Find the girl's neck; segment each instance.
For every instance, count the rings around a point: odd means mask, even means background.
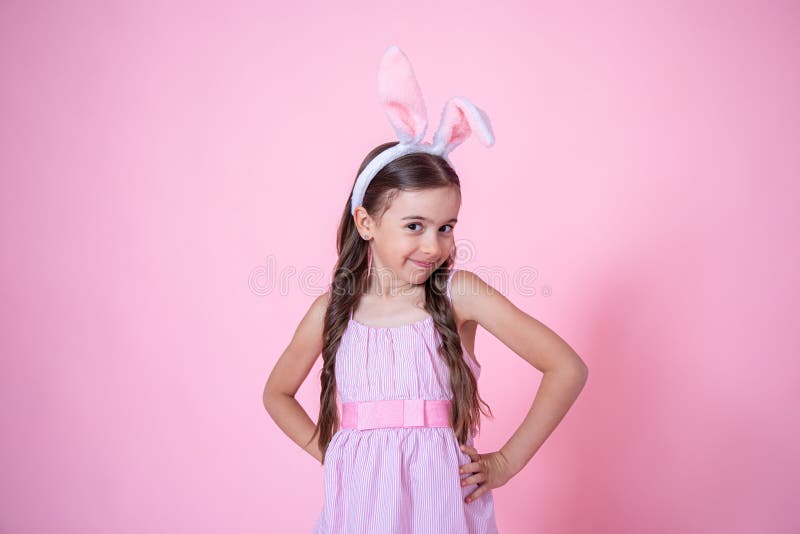
[[[373,274],[368,281],[368,286],[364,294],[369,296],[378,300],[394,300],[398,298],[411,297],[418,295],[422,288],[422,284],[415,284],[405,281],[400,280],[395,277],[379,277]]]
[[[394,300],[401,298],[409,297],[418,293],[418,286],[413,284],[408,284],[391,287],[377,287],[372,284],[370,284],[364,294],[369,296],[378,300]]]

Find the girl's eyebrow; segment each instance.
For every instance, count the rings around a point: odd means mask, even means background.
[[[433,222],[432,220],[425,217],[412,215],[413,216],[407,216],[402,218],[401,220],[413,219],[422,220],[428,222]],[[450,223],[453,222],[457,222],[457,218],[453,218],[446,222]]]

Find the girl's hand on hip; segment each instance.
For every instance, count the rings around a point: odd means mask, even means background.
[[[460,446],[461,450],[469,455],[472,460],[472,463],[465,464],[460,467],[460,474],[471,473],[473,474],[461,480],[461,487],[472,484],[478,484],[478,488],[466,497],[465,502],[472,502],[491,489],[503,486],[514,474],[505,456],[500,451],[481,454],[473,447],[465,444]]]

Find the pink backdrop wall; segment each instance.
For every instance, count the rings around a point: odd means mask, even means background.
[[[495,492],[499,527],[503,533],[676,532],[797,532],[798,440],[798,233],[800,14],[796,2],[555,3],[411,2],[402,8],[361,3],[278,6],[263,3],[5,2],[0,5],[0,151],[2,250],[0,533],[309,532],[322,505],[322,467],[279,431],[261,405],[262,385],[312,299],[322,291],[335,260],[334,231],[357,167],[367,150],[393,136],[375,100],[376,63],[386,46],[396,43],[409,55],[434,118],[449,96],[462,93],[488,112],[498,140],[489,151],[472,138],[452,157],[462,177],[464,198],[457,238],[463,253],[459,267],[476,270],[520,307],[560,333],[591,367],[589,382],[574,407],[522,473]],[[478,450],[500,448],[526,414],[541,375],[486,332],[478,330],[477,357],[484,367],[480,389],[497,417],[485,420]],[[297,396],[313,419],[318,409],[320,360]]]

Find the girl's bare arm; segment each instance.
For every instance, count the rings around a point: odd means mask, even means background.
[[[530,409],[520,426],[500,451],[506,458],[515,473],[522,469],[560,422],[581,391],[588,377],[588,367],[572,348],[552,330],[518,308],[499,292],[469,270],[459,270],[453,276],[451,283],[451,299],[459,317],[476,321],[513,351],[544,374]]]
[[[290,343],[278,360],[270,374],[263,390],[263,403],[267,411],[276,423],[291,439],[319,461],[322,462],[322,452],[318,445],[316,437],[313,442],[308,443],[317,426],[295,398],[295,394],[308,375],[315,362],[322,352],[324,315],[327,307],[329,294],[325,293],[316,299],[299,324]]]

